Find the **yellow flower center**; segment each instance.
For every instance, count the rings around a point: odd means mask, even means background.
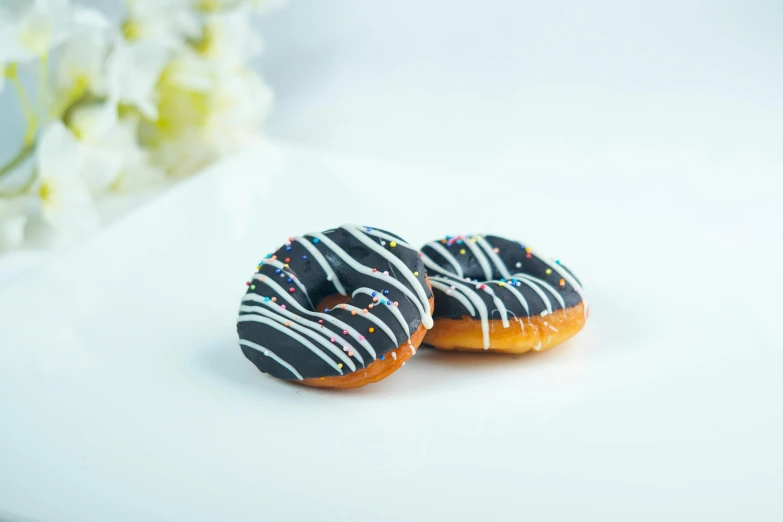
[[[121,31],[127,40],[132,41],[137,39],[141,35],[142,29],[141,25],[137,20],[128,20],[124,21],[121,25]]]
[[[40,187],[38,193],[39,197],[44,204],[51,204],[53,199],[54,194],[54,190],[52,186],[47,182],[43,182]]]

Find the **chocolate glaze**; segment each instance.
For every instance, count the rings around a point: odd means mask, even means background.
[[[263,372],[285,380],[344,375],[359,370],[406,342],[422,323],[432,326],[428,300],[432,293],[425,281],[426,271],[417,251],[409,246],[399,237],[383,230],[346,225],[339,228],[288,240],[283,246],[263,259],[242,301],[237,328],[243,354]],[[319,314],[313,310],[324,298],[339,293],[353,296],[349,303]]]
[[[542,257],[521,243],[492,235],[452,236],[423,245],[422,251],[433,286],[435,299],[434,318],[446,318],[459,319],[465,316],[477,318],[475,307],[472,314],[462,300],[457,299],[456,294],[471,292],[471,298],[479,298],[489,310],[489,319],[503,319],[494,298],[499,299],[509,313],[518,318],[523,318],[575,306],[583,302],[583,294],[581,284],[571,271],[557,261],[552,261]],[[522,295],[522,301],[510,288]],[[492,292],[482,291],[482,284]]]

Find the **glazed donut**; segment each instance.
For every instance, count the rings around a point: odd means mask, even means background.
[[[274,377],[316,387],[353,388],[379,381],[398,369],[415,353],[432,321],[434,300],[424,265],[417,252],[396,235],[374,228],[345,225],[339,228],[288,239],[282,247],[262,259],[241,303],[237,326],[240,346],[245,356],[261,371]]]
[[[559,344],[577,333],[586,321],[588,310],[581,284],[571,271],[558,261],[551,261],[534,254],[533,250],[518,242],[490,235],[448,236],[442,240],[428,243],[422,247],[422,259],[428,271],[435,298],[434,326],[427,334],[425,343],[439,349],[472,351],[481,350],[511,353],[523,353],[531,350],[544,350]]]

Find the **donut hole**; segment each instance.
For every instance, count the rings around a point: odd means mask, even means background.
[[[352,298],[350,295],[332,294],[328,295],[316,304],[314,308],[316,312],[324,312],[328,309],[332,309],[337,307],[341,304],[346,304],[352,302]]]

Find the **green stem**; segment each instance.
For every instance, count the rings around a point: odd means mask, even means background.
[[[0,168],[0,179],[1,179],[12,172],[26,161],[32,157],[35,148],[33,143],[27,145],[14,156],[9,163],[1,167]],[[34,174],[27,183],[10,192],[6,192],[0,191],[0,198],[8,198],[18,196],[23,194],[27,191],[34,181],[36,176]]]
[[[40,59],[39,82],[39,97],[41,109],[41,114],[48,114],[48,55],[44,54]]]
[[[33,143],[37,130],[37,120],[33,106],[29,96],[18,76],[17,64],[14,63],[8,66],[6,73],[7,77],[14,86],[18,96],[26,119],[27,125],[24,137],[24,148]]]
[[[27,125],[22,148],[7,164],[0,166],[0,180],[8,175],[16,169],[25,161],[29,159],[33,154],[35,150],[35,139],[37,132],[37,120],[33,105],[27,92],[19,78],[18,73],[18,67],[16,63],[12,63],[7,68],[5,72],[6,76],[14,86],[21,104],[26,119]],[[11,193],[6,193],[0,192],[0,197],[12,197],[20,194],[27,190],[34,179],[34,177],[25,186],[21,187],[21,192],[15,191]]]

